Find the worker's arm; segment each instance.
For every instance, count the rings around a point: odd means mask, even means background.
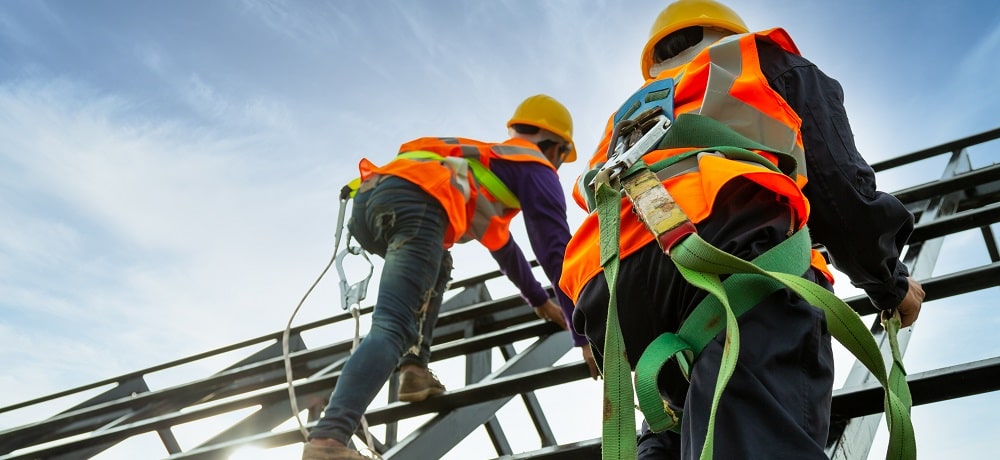
[[[571,237],[566,218],[566,203],[564,193],[557,174],[548,166],[535,163],[506,161],[501,159],[492,159],[490,168],[520,200],[526,229],[533,252],[554,290],[566,324],[570,324],[574,307],[572,302],[558,287],[566,245]],[[581,346],[587,343],[586,338],[571,330],[575,346]]]
[[[786,52],[773,45],[758,40],[762,68],[770,84],[802,119],[802,139],[806,158],[808,181],[804,191],[811,203],[809,226],[813,240],[826,246],[836,268],[846,274],[854,285],[864,290],[878,308],[885,310],[900,307],[902,315],[915,319],[919,306],[923,293],[918,284],[910,279],[907,268],[898,258],[913,229],[913,216],[897,198],[877,190],[874,172],[856,148],[843,101],[843,92],[839,83],[826,75],[806,59]]]
[[[549,295],[535,278],[530,266],[521,250],[514,240],[510,238],[505,245],[491,252],[492,257],[496,260],[501,271],[519,290],[523,299],[532,307],[539,307],[549,300]]]

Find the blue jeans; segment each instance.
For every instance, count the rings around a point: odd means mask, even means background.
[[[394,176],[381,176],[375,187],[356,194],[348,229],[365,250],[385,259],[370,331],[346,362],[322,417],[310,433],[310,438],[329,438],[347,443],[357,428],[365,410],[400,363],[414,363],[426,365],[430,357],[430,340],[452,267],[451,254],[444,249],[444,237],[448,218],[438,201],[414,184]],[[420,349],[420,353],[401,359],[414,345]]]

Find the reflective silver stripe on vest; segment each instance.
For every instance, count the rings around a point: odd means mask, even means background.
[[[439,140],[446,144],[457,145],[459,146],[462,152],[463,157],[479,159],[480,155],[479,149],[474,146],[462,144],[457,138],[451,137],[440,137]]]
[[[698,162],[700,155],[692,155],[666,167],[660,170],[655,172],[656,177],[662,182],[670,178],[678,176],[686,173],[698,171],[699,167]]]
[[[474,146],[462,145],[461,148],[463,156],[467,158],[472,158],[480,161],[480,152],[478,148]]]
[[[742,71],[742,55],[739,40],[749,34],[727,36],[708,48],[711,64],[705,95],[698,113],[712,118],[725,124],[748,138],[777,151],[790,153],[797,160],[798,174],[806,176],[804,152],[796,143],[797,133],[782,122],[732,96],[731,89]]]
[[[699,162],[702,157],[706,156],[710,156],[727,159],[727,160],[746,164],[761,167],[765,167],[761,163],[750,161],[727,158],[725,154],[717,151],[708,151],[706,152],[700,152],[696,155],[689,156],[655,172],[656,176],[661,182],[687,173],[699,171]]]
[[[507,145],[498,145],[491,146],[492,151],[502,157],[512,155],[530,155],[548,161],[548,159],[537,149]]]
[[[476,189],[475,210],[470,220],[466,233],[457,240],[459,244],[473,239],[480,240],[486,233],[495,217],[500,217],[514,209],[508,208],[498,201],[492,201],[486,197],[485,188],[475,180],[473,175],[469,174],[465,177],[470,178]],[[490,146],[491,151],[500,157],[511,155],[531,155],[545,159],[544,155],[539,150],[523,147],[497,144]],[[441,137],[440,140],[444,143],[459,146],[464,157],[476,159],[485,165],[489,163],[481,158],[480,148],[473,145],[462,144],[459,139],[452,137]],[[466,195],[466,200],[470,197]]]

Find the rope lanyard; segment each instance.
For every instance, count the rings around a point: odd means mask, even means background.
[[[335,265],[340,277],[340,285],[342,308],[350,309],[354,323],[354,335],[350,352],[353,353],[360,343],[360,303],[366,296],[368,283],[373,273],[373,265],[364,250],[360,247],[351,246],[350,241],[351,237],[348,231],[344,249],[338,253],[343,234],[345,215],[348,201],[355,196],[361,181],[359,177],[346,185],[341,189],[333,256],[303,296],[291,314],[282,335],[281,341],[283,361],[290,407],[304,441],[309,442],[309,434],[299,415],[301,411],[298,405],[298,399],[294,386],[294,377],[291,364],[290,335],[293,321],[308,297],[321,281],[331,267]],[[342,263],[347,254],[361,255],[368,264],[368,272],[366,277],[356,283],[348,285]],[[382,459],[375,447],[366,418],[362,413],[361,423],[368,451],[377,459]]]
[[[726,339],[712,402],[705,442],[699,458],[711,460],[714,446],[715,414],[723,392],[735,368],[739,352],[739,334],[737,318],[775,290],[789,288],[807,302],[825,311],[829,332],[860,360],[885,388],[884,406],[890,436],[887,459],[914,459],[916,455],[915,439],[909,413],[912,404],[896,337],[900,324],[898,315],[882,320],[889,337],[893,356],[888,375],[879,347],[858,314],[831,292],[801,277],[808,268],[810,244],[807,228],[801,229],[790,238],[750,263],[717,249],[692,232],[667,241],[660,237],[663,228],[657,229],[644,220],[684,278],[690,283],[711,293],[695,309],[678,332],[661,334],[641,356],[636,368],[636,391],[641,409],[654,432],[669,429],[679,431],[681,414],[670,409],[660,397],[655,378],[667,360],[680,356],[681,369],[689,373],[691,363],[704,346],[725,327]],[[596,199],[600,230],[601,261],[609,288],[610,296],[604,358],[605,380],[605,402],[602,439],[604,459],[636,459],[636,442],[630,369],[617,316],[616,286],[620,261],[619,252],[621,193],[606,181],[596,181]],[[640,163],[628,173],[639,170],[649,174],[648,168]],[[718,275],[731,275],[723,283]]]

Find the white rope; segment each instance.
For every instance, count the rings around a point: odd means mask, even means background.
[[[342,238],[344,217],[346,212],[347,198],[342,198],[338,216],[333,255],[318,277],[309,288],[293,311],[283,332],[282,339],[282,348],[285,373],[291,409],[296,420],[304,441],[308,443],[308,432],[299,415],[300,411],[298,404],[293,382],[294,378],[291,365],[289,338],[291,327],[295,317],[308,297],[338,258],[338,250]],[[360,342],[360,313],[357,302],[347,306],[350,298],[361,300],[365,297],[364,292],[353,292],[349,296],[342,270],[338,270],[341,278],[342,297],[345,303],[344,308],[350,308],[355,325],[351,351],[352,355]],[[375,448],[374,443],[366,418],[362,414],[361,423],[368,450],[375,460],[383,460]],[[367,280],[358,287],[363,290],[367,290]],[[349,246],[350,236],[349,234],[345,246]],[[367,261],[367,257],[361,249],[360,252]],[[370,270],[368,276],[372,276]],[[350,249],[345,249],[350,253]]]
[[[297,421],[301,433],[305,441],[308,441],[308,433],[299,416],[300,410],[297,404],[297,397],[294,389],[293,378],[289,348],[289,338],[291,325],[297,313],[308,296],[318,283],[334,261],[331,261],[323,271],[307,292],[293,312],[287,324],[282,337],[282,346],[286,379],[288,387],[289,398],[293,414]]]
[[[325,275],[336,259],[342,235],[343,224],[347,201],[346,199],[341,199],[335,236],[335,243],[332,257],[317,278],[308,289],[293,311],[283,332],[282,339],[282,349],[286,380],[288,387],[289,400],[293,414],[298,424],[300,432],[303,436],[304,441],[308,443],[308,432],[303,424],[299,415],[300,411],[297,402],[297,397],[294,389],[293,374],[291,365],[289,339],[291,326],[295,317],[308,297]]]

